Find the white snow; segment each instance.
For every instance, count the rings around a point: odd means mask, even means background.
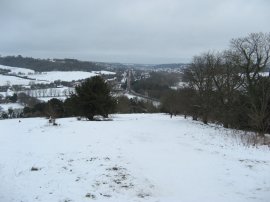
[[[14,90],[9,89],[8,88],[6,92],[0,92],[0,95],[4,97],[9,96],[11,96],[15,93],[17,92],[12,91]]]
[[[137,99],[141,100],[145,100],[145,99],[134,95],[129,93],[124,93],[123,95],[127,97],[129,99],[137,98]]]
[[[0,73],[0,86],[7,85],[28,85],[30,83],[48,83],[44,81],[35,81],[27,79],[25,79],[13,76],[1,75]]]
[[[27,75],[28,78],[34,79],[36,80],[25,79],[13,76],[1,75],[0,76],[0,85],[27,85],[30,83],[48,83],[53,82],[57,80],[66,81],[70,81],[84,79],[95,76],[97,74],[89,72],[75,71],[61,72],[63,71],[53,71],[51,72],[43,72],[39,74],[37,74]]]
[[[78,121],[74,118],[57,119],[59,126],[49,126],[46,119],[40,118],[16,119],[0,121],[0,201],[7,202],[19,201],[62,202],[66,201],[79,202],[90,201],[94,198],[97,201],[128,202],[132,201],[137,202],[143,201],[154,202],[251,202],[255,201],[269,202],[270,196],[270,152],[268,147],[245,147],[233,138],[234,134],[232,130],[228,130],[212,125],[206,126],[196,122],[178,117],[171,119],[167,115],[157,114],[128,114],[126,115],[113,115],[113,121],[96,122]]]
[[[0,65],[0,69],[3,69],[12,70],[8,73],[11,74],[19,74],[23,75],[34,74],[35,71],[30,69],[25,68],[13,67],[8,66]]]
[[[59,96],[61,97],[57,96],[54,96],[50,97],[38,97],[38,100],[45,102],[47,102],[52,99],[55,98],[60,100],[63,101],[67,99],[67,96]]]
[[[27,85],[31,82],[32,83],[48,83],[53,82],[57,80],[65,81],[69,82],[75,80],[79,80],[89,78],[100,74],[109,75],[115,74],[115,72],[105,71],[95,71],[91,72],[77,71],[55,71],[38,73],[33,70],[27,69],[26,68],[12,67],[0,65],[0,69],[7,69],[12,71],[8,73],[11,76],[4,75],[0,75],[0,85]],[[35,80],[24,79],[22,78],[16,77],[16,75],[23,76],[27,76],[28,78],[35,79]]]
[[[93,73],[98,74],[109,75],[113,75],[117,73],[109,71],[101,70],[103,71],[92,71]]]
[[[174,90],[178,90],[179,89],[188,87],[188,83],[186,82],[179,82],[174,86],[169,87]]]
[[[39,80],[43,80],[51,82],[53,82],[57,80],[66,81],[70,81],[84,79],[91,77],[98,75],[97,74],[89,72],[77,71],[64,71],[66,72],[60,71],[54,71],[50,72],[43,72],[40,74],[31,75],[28,77],[33,78]]]
[[[24,108],[24,106],[18,103],[1,103],[0,105],[0,109],[2,109],[2,111],[8,111],[9,108],[16,109],[20,109]]]
[[[260,72],[260,74],[259,72],[260,76],[267,77],[269,77],[270,73],[269,75],[269,72]]]
[[[138,96],[127,92],[121,95],[128,97],[126,98],[130,99],[134,99],[134,98],[139,100],[140,101],[148,102],[148,101],[152,102],[152,103],[155,107],[159,107],[161,103],[157,101],[153,101],[145,98],[143,97]],[[117,95],[119,96],[122,94]]]
[[[48,88],[44,89],[30,90],[19,91],[18,93],[22,92],[25,93],[30,96],[33,97],[40,99],[46,98],[49,97],[49,99],[54,98],[60,98],[58,97],[64,98],[68,97],[70,94],[74,93],[75,89],[76,88],[70,87],[60,87],[56,88]]]

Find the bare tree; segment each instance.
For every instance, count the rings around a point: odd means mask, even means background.
[[[269,64],[270,52],[270,33],[265,34],[263,33],[253,33],[245,37],[231,40],[231,45],[232,49],[239,57],[239,66],[243,74],[243,78],[245,79],[244,85],[244,89],[247,95],[248,99],[248,104],[250,105],[249,116],[253,124],[257,130],[259,136],[263,136],[266,129],[264,122],[264,117],[268,117],[270,112],[266,107],[269,101],[269,97],[268,93],[269,89],[269,83],[267,80],[270,78],[262,78],[260,74],[261,71],[266,70],[266,68]],[[259,89],[262,95],[258,95],[258,91]],[[257,87],[260,86],[260,89]]]
[[[251,120],[251,125],[254,126],[257,132],[259,137],[264,137],[264,134],[269,130],[270,118],[270,82],[269,78],[261,78],[258,82],[256,88],[255,86],[256,94],[256,99],[252,99],[249,115],[249,116]]]
[[[38,98],[39,97],[41,97],[42,91],[42,89],[37,89]]]
[[[199,56],[195,56],[191,64],[185,71],[184,75],[185,79],[189,82],[190,87],[195,90],[196,94],[194,103],[197,103],[193,105],[194,110],[194,115],[197,116],[198,112],[202,119],[205,124],[209,123],[208,122],[209,114],[211,110],[211,102],[213,90],[212,70],[212,54],[210,53],[206,53]]]
[[[45,88],[46,89],[42,89],[42,96],[45,97],[47,96],[47,89]]]
[[[221,120],[225,128],[229,128],[229,123],[233,118],[234,114],[233,112],[234,108],[234,104],[237,99],[237,95],[239,94],[239,88],[243,85],[243,80],[240,72],[241,72],[238,66],[239,57],[230,51],[225,51],[221,53],[212,54],[211,59],[209,65],[211,65],[212,71],[211,71],[216,93],[218,108],[219,114],[221,111]]]
[[[232,40],[231,43],[232,50],[238,55],[239,59],[239,64],[238,64],[242,71],[245,79],[245,87],[249,94],[252,94],[254,91],[254,87],[255,87],[260,76],[260,72],[264,70],[269,63],[270,53],[270,34],[257,33],[253,33],[249,35],[249,36]]]
[[[162,98],[162,107],[165,112],[169,113],[171,118],[172,118],[173,114],[174,115],[176,116],[179,111],[179,106],[180,102],[179,98],[179,94],[176,90],[172,90],[168,92],[164,98]]]

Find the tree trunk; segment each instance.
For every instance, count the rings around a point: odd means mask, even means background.
[[[206,124],[208,123],[208,117],[205,113],[203,116],[203,123]]]
[[[259,137],[264,138],[265,136],[264,132],[258,132],[257,135]]]
[[[87,118],[88,120],[93,121],[94,120],[94,116],[92,115],[88,115]]]

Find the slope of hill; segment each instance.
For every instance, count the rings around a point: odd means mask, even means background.
[[[20,56],[11,56],[1,57],[0,55],[0,64],[3,65],[14,67],[18,67],[27,68],[36,71],[40,72],[51,71],[98,71],[106,69],[105,67],[100,64],[98,64],[93,62],[74,60],[76,59],[52,59],[54,60],[48,59],[37,59],[29,57],[23,57],[19,55]]]
[[[0,86],[7,85],[29,85],[29,83],[33,82],[32,78],[31,80],[29,79],[21,78],[14,76],[10,75],[6,76],[8,75],[1,75],[0,73]],[[35,83],[47,83],[49,82],[43,81],[35,81]]]
[[[245,202],[257,201],[268,202],[270,197],[270,155],[269,148],[259,147],[260,148],[244,147],[237,139],[231,138],[236,135],[233,131],[220,128],[216,126],[207,126],[179,117],[173,119],[161,114],[138,114],[128,115],[113,115],[113,121],[97,122],[78,121],[74,118],[58,119],[59,126],[49,126],[46,119],[37,118],[23,119],[19,123],[17,119],[0,121],[1,132],[0,137],[0,201],[10,202],[15,201],[57,201],[61,202],[72,201],[111,201],[124,202],[128,201],[193,202],[211,201],[216,202],[226,202],[230,201]]]
[[[49,72],[43,72],[40,74],[32,75],[28,77],[33,79],[46,81],[51,82],[53,82],[57,80],[66,81],[74,81],[82,79],[84,79],[98,75],[96,73],[79,71],[64,71],[66,72],[60,71],[53,71]]]
[[[104,70],[100,71],[87,72],[83,71],[58,71],[40,72],[36,72],[33,70],[25,68],[15,67],[0,65],[0,70],[8,70],[9,72],[2,74],[0,74],[0,85],[5,85],[9,84],[14,85],[27,85],[31,82],[38,83],[48,83],[53,82],[57,80],[65,81],[69,82],[75,80],[79,80],[84,79],[98,75],[102,74],[106,75],[110,75],[115,74],[115,72],[105,71]]]
[[[3,69],[11,71],[9,73],[9,74],[24,75],[33,74],[36,72],[33,70],[25,68],[13,67],[8,66],[0,65],[0,69]]]

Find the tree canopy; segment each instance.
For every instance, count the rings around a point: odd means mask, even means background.
[[[75,94],[71,96],[71,104],[75,104],[77,109],[76,115],[77,115],[85,117],[89,120],[93,120],[95,115],[100,115],[103,117],[107,118],[110,113],[114,112],[116,106],[116,102],[114,98],[110,95],[110,89],[108,85],[104,80],[104,79],[99,76],[96,76],[91,78],[87,79],[80,85],[75,88]]]

